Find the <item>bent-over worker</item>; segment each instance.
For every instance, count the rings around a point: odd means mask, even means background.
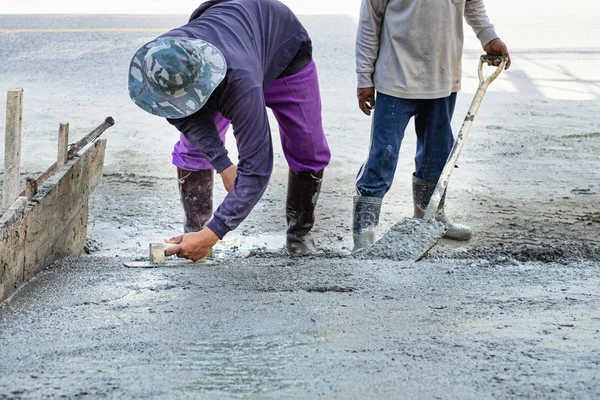
[[[287,228],[287,248],[292,253],[315,252],[315,245],[310,232],[314,223],[314,212],[325,168],[330,160],[330,152],[322,127],[320,94],[316,67],[312,57],[312,44],[308,33],[290,9],[277,0],[211,0],[204,3],[194,11],[188,23],[170,31],[140,48],[131,61],[129,83],[130,96],[139,107],[155,115],[165,118],[181,132],[173,151],[173,164],[177,167],[181,199],[185,214],[184,234],[167,241],[174,244],[165,254],[197,260],[206,256],[214,245],[243,221],[260,199],[268,184],[274,161],[271,136],[266,107],[272,110],[278,123],[283,150],[289,167],[288,188],[286,204]],[[220,174],[228,194],[213,214],[213,170]],[[224,145],[225,135],[231,122],[239,155],[237,166],[229,159]]]

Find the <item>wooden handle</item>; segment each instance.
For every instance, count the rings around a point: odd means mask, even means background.
[[[484,62],[487,62],[490,56],[485,55],[480,57],[478,69],[479,81],[479,85],[460,130],[455,139],[453,147],[450,153],[443,170],[439,178],[435,189],[431,197],[424,216],[424,220],[434,220],[441,200],[446,190],[451,175],[456,165],[458,158],[463,147],[475,117],[479,109],[484,96],[489,86],[500,74],[506,64],[506,60],[502,59],[502,61],[495,71],[485,80],[482,71]]]
[[[507,61],[503,56],[495,55],[489,55],[485,54],[480,56],[480,59],[478,69],[479,84],[479,88],[484,88],[486,91],[489,86],[500,74],[504,69],[506,65]],[[484,78],[483,73],[483,65],[487,63],[493,63],[498,62],[499,63],[496,70],[486,79]]]

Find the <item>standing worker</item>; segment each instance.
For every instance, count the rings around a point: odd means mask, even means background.
[[[454,143],[451,122],[457,93],[460,89],[463,42],[463,16],[473,29],[486,53],[493,55],[501,55],[507,60],[506,69],[511,65],[506,45],[499,39],[487,16],[483,0],[362,0],[356,44],[356,69],[358,77],[357,97],[360,108],[367,116],[374,112],[371,131],[371,141],[368,158],[358,173],[354,200],[353,231],[355,251],[368,246],[375,241],[375,230],[378,224],[382,200],[392,185],[404,132],[409,120],[414,116],[417,139],[413,185],[414,217],[422,218]],[[456,224],[449,220],[444,211],[444,193],[435,219],[445,223],[449,229],[444,237],[456,240],[469,240],[472,231],[468,226]],[[377,92],[377,105],[375,108],[375,92]]]
[[[314,222],[314,212],[325,168],[330,160],[330,152],[322,127],[320,94],[316,67],[312,57],[312,44],[309,35],[291,10],[277,0],[209,0],[195,10],[186,25],[172,30],[140,48],[131,61],[129,81],[130,96],[137,105],[150,113],[165,118],[181,132],[173,152],[173,163],[177,166],[181,198],[185,214],[184,234],[167,241],[174,244],[165,254],[196,260],[203,258],[215,244],[244,220],[263,195],[273,168],[273,151],[266,107],[271,108],[279,125],[283,150],[289,166],[288,190],[286,203],[287,229],[287,248],[292,253],[306,253],[316,251],[311,232]],[[213,207],[213,170],[220,174],[228,194],[211,218]],[[232,163],[224,146],[225,134],[231,122],[239,154],[238,166]]]

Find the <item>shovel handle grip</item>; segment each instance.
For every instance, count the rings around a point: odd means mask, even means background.
[[[496,55],[484,54],[482,55],[481,56],[481,60],[484,62],[497,62],[499,63],[503,61],[504,60],[503,56],[499,55]]]
[[[493,55],[485,54],[480,56],[479,69],[478,67],[479,84],[479,88],[486,90],[489,86],[500,74],[504,69],[506,65],[507,61],[503,56],[499,55]],[[483,64],[488,64],[492,64],[498,63],[497,68],[486,80],[483,75]]]

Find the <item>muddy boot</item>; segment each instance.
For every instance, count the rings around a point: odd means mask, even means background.
[[[314,224],[314,213],[320,190],[324,170],[314,174],[307,172],[295,172],[291,170],[289,172],[287,197],[286,206],[286,216],[288,225],[286,243],[288,251],[293,254],[299,254],[312,253],[316,252],[314,241],[310,232]]]
[[[413,175],[413,187],[414,217],[417,218],[423,218],[430,199],[438,182],[427,181],[420,179]],[[436,216],[436,220],[442,222],[450,228],[443,237],[449,239],[463,241],[469,240],[472,234],[471,228],[465,225],[454,223],[447,217],[444,210],[445,198],[446,194],[444,193],[438,207]]]
[[[375,242],[376,229],[378,225],[382,201],[382,199],[377,197],[363,196],[355,196],[353,200],[353,233],[354,247],[352,251],[354,252],[370,246]]]
[[[185,233],[200,231],[211,218],[213,209],[213,192],[214,174],[212,169],[208,170],[192,171],[183,170],[178,168],[179,188],[181,200],[185,215],[184,228]]]

